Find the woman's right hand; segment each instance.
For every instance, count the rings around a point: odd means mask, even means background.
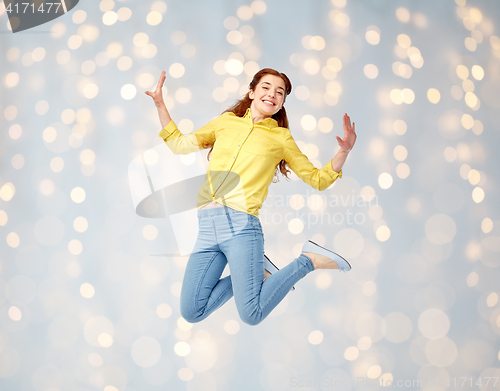
[[[153,92],[145,91],[145,94],[152,97],[157,107],[158,106],[164,105],[164,104],[162,92],[162,88],[166,77],[166,73],[164,70],[161,74],[160,79],[157,86],[155,91]]]

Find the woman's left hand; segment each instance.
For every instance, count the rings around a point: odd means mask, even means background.
[[[349,152],[353,147],[355,143],[356,139],[355,126],[354,121],[351,126],[350,118],[346,113],[343,118],[344,133],[344,137],[342,140],[340,137],[336,136],[339,145],[343,151]]]

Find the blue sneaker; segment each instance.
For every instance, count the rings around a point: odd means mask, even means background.
[[[338,265],[339,270],[346,272],[351,270],[351,265],[342,257],[334,252],[323,247],[309,240],[307,243],[305,243],[302,249],[302,252],[316,253],[325,256],[329,258]]]
[[[271,275],[277,271],[279,270],[278,267],[273,264],[268,257],[264,254],[265,261],[264,262],[264,266],[266,271]],[[295,290],[295,286],[294,288],[293,286],[291,290]]]

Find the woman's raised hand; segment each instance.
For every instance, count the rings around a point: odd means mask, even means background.
[[[356,140],[355,126],[354,121],[351,126],[350,118],[346,113],[343,118],[344,136],[343,140],[340,137],[336,136],[338,143],[342,150],[349,152],[353,147]]]
[[[166,77],[166,73],[164,70],[161,74],[160,79],[157,86],[155,91],[153,92],[145,91],[145,95],[146,94],[152,97],[157,107],[163,104],[164,104],[162,92],[162,88]]]

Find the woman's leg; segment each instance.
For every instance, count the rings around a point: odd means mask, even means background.
[[[221,251],[217,243],[212,217],[205,214],[199,217],[199,230],[197,240],[193,252],[189,258],[183,280],[180,302],[181,308],[180,307],[182,317],[187,321],[193,323],[201,321],[207,317],[213,312],[219,308],[233,296],[231,276],[220,279],[227,262],[226,256]]]
[[[218,238],[225,236],[225,240],[219,242],[220,248],[224,253],[229,263],[236,305],[241,319],[247,324],[256,325],[266,318],[269,314],[283,299],[297,282],[314,269],[310,258],[302,254],[288,265],[267,278],[263,282],[264,274],[264,239],[261,224],[257,217],[240,212],[231,212],[224,216],[220,216],[216,229]],[[223,221],[228,218],[229,224]]]

